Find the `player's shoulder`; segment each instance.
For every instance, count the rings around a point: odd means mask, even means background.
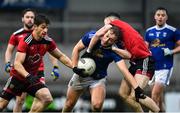
[[[96,32],[96,30],[92,30],[88,32],[84,35],[87,36],[88,38],[92,38]]]
[[[156,29],[156,26],[151,26],[153,27],[149,27],[146,31],[147,32],[152,31],[150,30]]]
[[[30,33],[25,37],[24,37],[23,41],[28,44],[30,44],[32,42],[33,38],[31,34]]]
[[[51,41],[49,42],[53,41],[53,39],[47,35],[44,37],[45,42],[46,41]]]
[[[23,33],[24,32],[24,28],[21,28],[19,29],[13,33],[13,35],[17,35]]]
[[[166,28],[174,32],[176,31],[176,28],[170,25],[166,24]]]
[[[48,45],[55,42],[54,41],[51,37],[50,37],[47,35],[38,43],[44,44],[48,44]]]

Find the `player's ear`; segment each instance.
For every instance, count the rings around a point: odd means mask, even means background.
[[[22,23],[24,23],[24,18],[22,16]]]

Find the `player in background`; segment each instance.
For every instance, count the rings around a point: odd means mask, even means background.
[[[11,75],[6,84],[6,85],[0,95],[0,111],[2,111],[8,104],[11,99],[16,96],[21,96],[22,92],[26,92],[32,96],[36,97],[38,105],[39,106],[32,106],[30,112],[40,112],[44,110],[53,100],[53,99],[49,90],[45,84],[40,80],[38,74],[43,58],[47,51],[48,52],[66,66],[73,69],[71,60],[63,53],[58,49],[54,41],[47,34],[48,30],[48,26],[50,22],[48,18],[46,16],[42,15],[38,15],[35,17],[34,24],[34,28],[31,34],[28,34],[28,35],[21,38],[19,42],[14,62],[14,66],[12,68],[10,73]]]
[[[26,36],[30,33],[32,33],[33,29],[34,20],[36,13],[33,9],[28,9],[30,8],[23,10],[22,14],[22,18],[23,28],[20,29],[13,33],[10,38],[9,41],[5,54],[5,70],[8,74],[9,73],[12,65],[11,63],[12,61],[12,57],[14,50],[15,52],[15,47],[18,46],[19,42],[21,38]],[[16,103],[13,109],[13,112],[22,112],[22,107],[24,103],[26,95],[26,93],[22,93],[22,95],[16,97]],[[52,62],[53,66],[53,70],[51,74],[52,75],[53,75],[55,81],[58,78],[60,74],[59,75],[58,63],[57,59],[53,57],[49,54],[50,61]],[[44,66],[43,61],[41,65],[39,68],[39,73],[41,74],[40,76],[42,77],[41,80],[45,80],[44,77]]]
[[[155,73],[153,79],[149,82],[152,86],[152,90],[151,95],[152,98],[160,108],[161,113],[162,112],[166,112],[165,111],[164,94],[164,90],[169,84],[173,69],[173,55],[179,52],[180,52],[180,31],[175,28],[176,27],[171,26],[166,23],[168,18],[168,10],[162,7],[158,7],[155,12],[154,17],[156,24],[155,26],[151,27],[146,30],[145,39],[150,49],[155,60]]]
[[[132,85],[133,89],[135,89],[135,94],[137,99],[140,98],[146,98],[146,97],[143,93],[143,91],[138,85],[136,81],[128,70],[124,61],[121,57],[111,50],[107,49],[107,48],[113,44],[118,41],[121,36],[121,32],[119,31],[118,27],[114,26],[110,28],[108,28],[108,27],[102,30],[97,31],[91,31],[84,35],[82,38],[75,46],[72,53],[72,59],[73,65],[75,68],[73,70],[75,73],[71,79],[68,86],[67,94],[67,98],[65,104],[63,108],[62,113],[69,112],[71,112],[81,94],[87,89],[90,91],[91,97],[91,108],[93,112],[101,112],[103,109],[103,104],[106,94],[106,89],[107,69],[109,64],[113,61],[114,61],[119,69],[122,73],[124,78]],[[80,52],[86,48],[87,48],[90,42],[94,37],[95,36],[99,36],[100,40],[95,46],[95,48],[93,48],[92,53],[90,58],[93,58],[96,64],[96,69],[95,73],[90,76],[84,76],[83,73],[83,68],[82,71],[76,70],[79,57]],[[87,57],[85,53],[84,55],[82,55],[83,58]],[[105,34],[103,33],[106,32]]]
[[[127,23],[121,20],[120,19],[117,13],[109,13],[104,20],[104,22],[105,26],[101,28],[102,30],[113,25],[119,27],[119,30],[122,31],[122,36],[118,43],[119,44],[123,47],[123,49],[119,48],[115,45],[109,47],[109,49],[111,49],[115,52],[122,57],[126,59],[130,59],[130,65],[129,70],[136,80],[141,88],[143,89],[147,86],[148,82],[152,77],[154,73],[154,61],[151,56],[151,54],[141,35]],[[139,99],[135,99],[134,89],[131,86],[127,81],[126,79],[123,79],[120,86],[119,91],[119,93],[122,98],[126,103],[132,107],[135,112],[143,112],[143,110],[140,104],[144,105],[152,111],[154,112],[158,112],[159,110],[158,106],[156,104],[151,98]],[[90,56],[91,52],[91,51],[99,39],[98,35],[97,37],[93,38],[90,43],[86,52],[87,56]]]

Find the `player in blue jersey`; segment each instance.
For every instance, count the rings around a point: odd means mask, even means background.
[[[155,60],[155,73],[153,78],[152,79],[149,84],[153,85],[151,94],[152,98],[157,104],[160,108],[160,109],[163,113],[165,111],[164,104],[164,98],[163,100],[164,94],[163,96],[164,88],[165,86],[169,85],[170,79],[172,74],[173,66],[173,54],[175,54],[179,52],[180,50],[180,31],[173,27],[167,24],[166,22],[168,18],[168,14],[167,9],[163,8],[164,7],[160,7],[156,9],[155,13],[154,18],[156,22],[156,25],[147,29],[145,36],[145,39],[148,44],[153,56]]]
[[[121,32],[120,32],[118,27],[113,26],[110,28],[106,27],[97,31],[98,32],[94,31],[89,32],[82,37],[82,38],[75,46],[72,53],[72,58],[73,66],[74,66],[73,70],[75,73],[71,79],[68,86],[67,94],[67,98],[64,106],[62,112],[71,112],[76,103],[79,97],[83,92],[86,88],[90,91],[91,97],[91,105],[92,111],[102,111],[103,108],[102,108],[106,93],[106,87],[107,69],[110,63],[114,61],[117,65],[119,69],[122,73],[124,77],[132,86],[135,90],[135,94],[137,98],[140,98],[145,99],[146,97],[143,93],[143,91],[138,85],[136,81],[129,71],[128,70],[124,61],[122,58],[110,49],[106,49],[111,46],[119,40],[118,38],[121,38]],[[86,77],[82,74],[83,70],[83,68],[81,72],[80,70],[77,66],[78,61],[80,52],[84,49],[87,48],[91,40],[94,35],[97,36],[96,34],[99,33],[99,34],[103,34],[106,30],[106,34],[102,36],[103,35],[97,35],[103,37],[95,46],[93,50],[92,49],[92,54],[91,58],[95,59],[96,64],[96,68],[97,66],[95,73],[90,76]],[[81,57],[85,57],[84,55]]]

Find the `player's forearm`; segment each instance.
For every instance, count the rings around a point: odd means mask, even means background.
[[[70,68],[73,68],[72,62],[69,57],[68,57],[64,54],[62,54],[60,58],[59,56],[59,61],[65,65]]]
[[[179,53],[180,51],[180,46],[176,47],[176,48],[172,50],[173,54]]]
[[[7,63],[11,61],[12,56],[15,46],[10,44],[8,44],[5,54],[5,63]]]
[[[6,51],[5,54],[5,63],[6,63],[10,62],[12,57],[12,53],[8,51]]]
[[[53,65],[54,66],[58,66],[58,59],[54,57],[50,54],[49,53],[49,58],[51,62]]]
[[[74,48],[72,54],[72,59],[71,57],[72,61],[73,67],[77,67],[79,58],[79,55],[80,51]]]
[[[87,49],[88,52],[91,52],[93,48],[98,41],[100,37],[99,36],[95,34],[92,38],[89,45]]]
[[[125,60],[122,60],[116,63],[118,67],[123,75],[125,79],[126,80],[130,83],[128,84],[132,84],[131,85],[134,89],[138,87],[138,84],[131,73],[129,71],[124,61]]]
[[[131,54],[131,53],[126,50],[120,49],[115,47],[111,49],[118,54],[120,56],[125,59],[130,59],[132,55]]]
[[[28,73],[20,62],[16,62],[15,60],[14,65],[14,69],[25,78],[26,78],[26,76],[30,73]]]

